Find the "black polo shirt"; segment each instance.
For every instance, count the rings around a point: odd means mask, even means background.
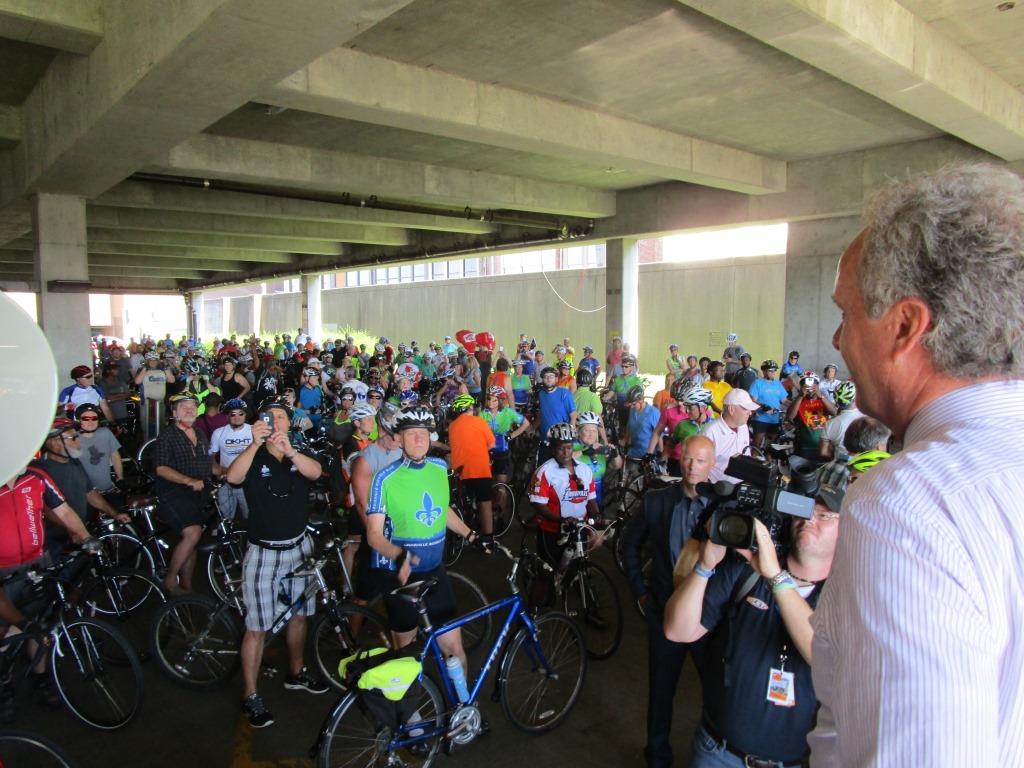
[[[759,579],[746,597],[737,605],[731,628],[727,619],[736,591],[749,576],[751,569],[747,563],[729,560],[719,564],[705,591],[701,624],[710,630],[703,660],[704,712],[718,733],[732,746],[745,753],[789,763],[799,762],[808,751],[806,738],[813,726],[817,708],[811,677],[811,670],[789,637],[769,586],[764,579]],[[795,674],[795,707],[777,706],[767,700],[770,669],[779,667],[780,655],[785,645],[787,659],[784,670]],[[807,599],[812,608],[816,605],[821,589],[819,584]],[[729,685],[725,684],[728,670]]]
[[[248,522],[248,535],[250,540],[279,541],[294,539],[302,534],[308,520],[308,482],[289,459],[283,458],[279,461],[272,456],[266,446],[261,446],[256,452],[242,485],[249,511]]]

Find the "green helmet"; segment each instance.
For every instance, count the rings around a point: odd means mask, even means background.
[[[890,453],[880,450],[868,450],[851,457],[848,462],[850,469],[860,472],[865,472],[878,464],[882,461],[891,457]]]
[[[450,407],[450,411],[454,417],[470,410],[475,406],[476,402],[472,396],[468,394],[461,394],[452,401]]]

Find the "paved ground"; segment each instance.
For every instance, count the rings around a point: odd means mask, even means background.
[[[244,768],[311,765],[305,755],[334,699],[334,693],[317,696],[283,690],[281,672],[263,680],[262,691],[277,720],[274,726],[256,732],[247,725],[239,707],[240,677],[222,689],[199,693],[178,688],[147,662],[144,706],[138,718],[122,730],[110,733],[88,729],[63,710],[46,712],[29,701],[19,702],[19,719],[13,727],[38,731],[59,742],[82,768],[143,765],[151,768],[216,767]],[[646,688],[646,629],[629,601],[627,585],[605,551],[595,555],[614,574],[623,599],[626,624],[622,646],[611,660],[590,663],[582,694],[569,719],[555,732],[538,737],[520,733],[504,717],[499,706],[485,697],[482,706],[493,727],[491,733],[452,756],[451,765],[485,765],[489,768],[554,768],[584,764],[589,768],[618,768],[643,765]],[[678,765],[686,765],[691,733],[699,713],[699,683],[689,662],[677,696],[674,737]],[[456,568],[478,581],[491,599],[507,594],[507,561],[466,552]],[[284,670],[283,648],[279,643],[268,650],[268,662]]]

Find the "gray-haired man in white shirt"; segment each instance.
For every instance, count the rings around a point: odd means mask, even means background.
[[[832,573],[814,617],[814,687],[821,703],[816,729],[809,738],[812,766],[1020,766],[1024,764],[1024,470],[1020,442],[1024,420],[1024,180],[1006,170],[988,166],[955,167],[904,182],[880,193],[867,210],[866,227],[841,258],[834,296],[843,318],[833,338],[858,385],[857,402],[862,411],[883,421],[904,444],[904,451],[865,474],[845,496],[842,531]]]

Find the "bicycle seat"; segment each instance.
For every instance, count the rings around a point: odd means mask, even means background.
[[[130,510],[140,509],[155,506],[158,497],[150,495],[138,494],[128,496],[126,502],[126,507]]]
[[[196,547],[197,552],[204,555],[211,554],[234,543],[235,539],[229,535],[223,537],[211,538],[200,542]]]
[[[411,603],[418,603],[423,600],[426,596],[438,583],[438,579],[435,577],[429,579],[417,582],[409,583],[392,591],[391,594],[401,599]]]

